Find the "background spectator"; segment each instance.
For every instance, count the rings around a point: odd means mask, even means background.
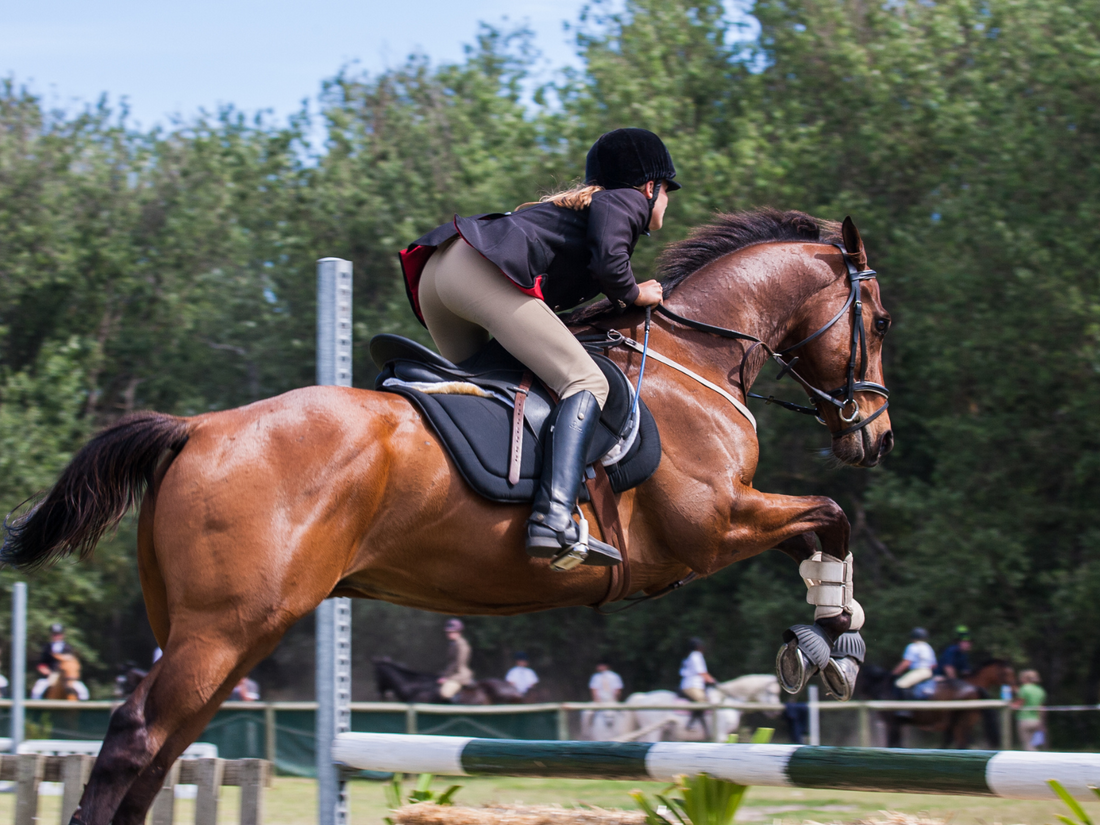
[[[506,675],[505,680],[514,686],[521,695],[526,695],[531,688],[540,681],[534,670],[529,667],[527,654],[523,652],[517,652],[514,657],[515,664]]]
[[[591,693],[592,701],[603,703],[611,703],[620,701],[623,684],[621,677],[610,669],[609,663],[601,662],[596,665],[596,671],[592,676],[589,682],[589,688]]]
[[[1021,671],[1020,678],[1021,684],[1017,692],[1017,729],[1022,747],[1028,751],[1034,751],[1046,746],[1046,731],[1045,720],[1046,712],[1038,709],[1046,703],[1046,692],[1040,685],[1040,675],[1035,669]]]
[[[230,701],[260,701],[260,694],[257,682],[245,676],[238,683],[234,688],[229,698]]]

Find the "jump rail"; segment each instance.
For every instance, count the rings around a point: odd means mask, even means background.
[[[462,737],[353,733],[338,734],[332,749],[332,761],[352,769],[466,776],[490,775],[501,776],[672,781],[678,775],[703,773],[747,785],[863,791],[991,796],[1019,799],[1056,799],[1046,780],[1057,779],[1077,799],[1093,799],[1089,786],[1100,786],[1100,754],[999,751],[916,750],[775,745],[675,743],[633,743],[477,739]]]

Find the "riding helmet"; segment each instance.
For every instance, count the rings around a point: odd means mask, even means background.
[[[55,623],[50,625],[50,634],[56,635],[64,633],[64,627],[59,623]]]
[[[921,627],[916,627],[911,632],[910,637],[919,640],[926,640],[929,638],[929,634],[927,630]]]
[[[462,621],[456,618],[451,618],[445,623],[444,628],[445,632],[460,632],[464,630],[464,625]]]
[[[587,154],[585,176],[585,184],[601,186],[605,189],[619,189],[640,186],[649,181],[665,181],[666,191],[680,190],[681,185],[673,180],[676,173],[670,154],[661,139],[651,131],[638,128],[620,128],[604,134],[595,142]]]

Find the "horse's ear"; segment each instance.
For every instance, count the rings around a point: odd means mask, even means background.
[[[850,216],[846,216],[842,225],[842,240],[847,251],[852,255],[853,261],[860,270],[867,270],[867,255],[859,232],[854,222]]]

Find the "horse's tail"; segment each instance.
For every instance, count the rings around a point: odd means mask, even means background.
[[[27,513],[3,524],[5,535],[0,554],[0,562],[21,569],[36,569],[76,552],[83,559],[88,557],[104,533],[116,527],[128,510],[139,502],[146,488],[152,485],[154,471],[167,451],[178,452],[187,441],[190,424],[184,419],[158,413],[143,412],[130,415],[96,435],[77,453],[48,494]]]

